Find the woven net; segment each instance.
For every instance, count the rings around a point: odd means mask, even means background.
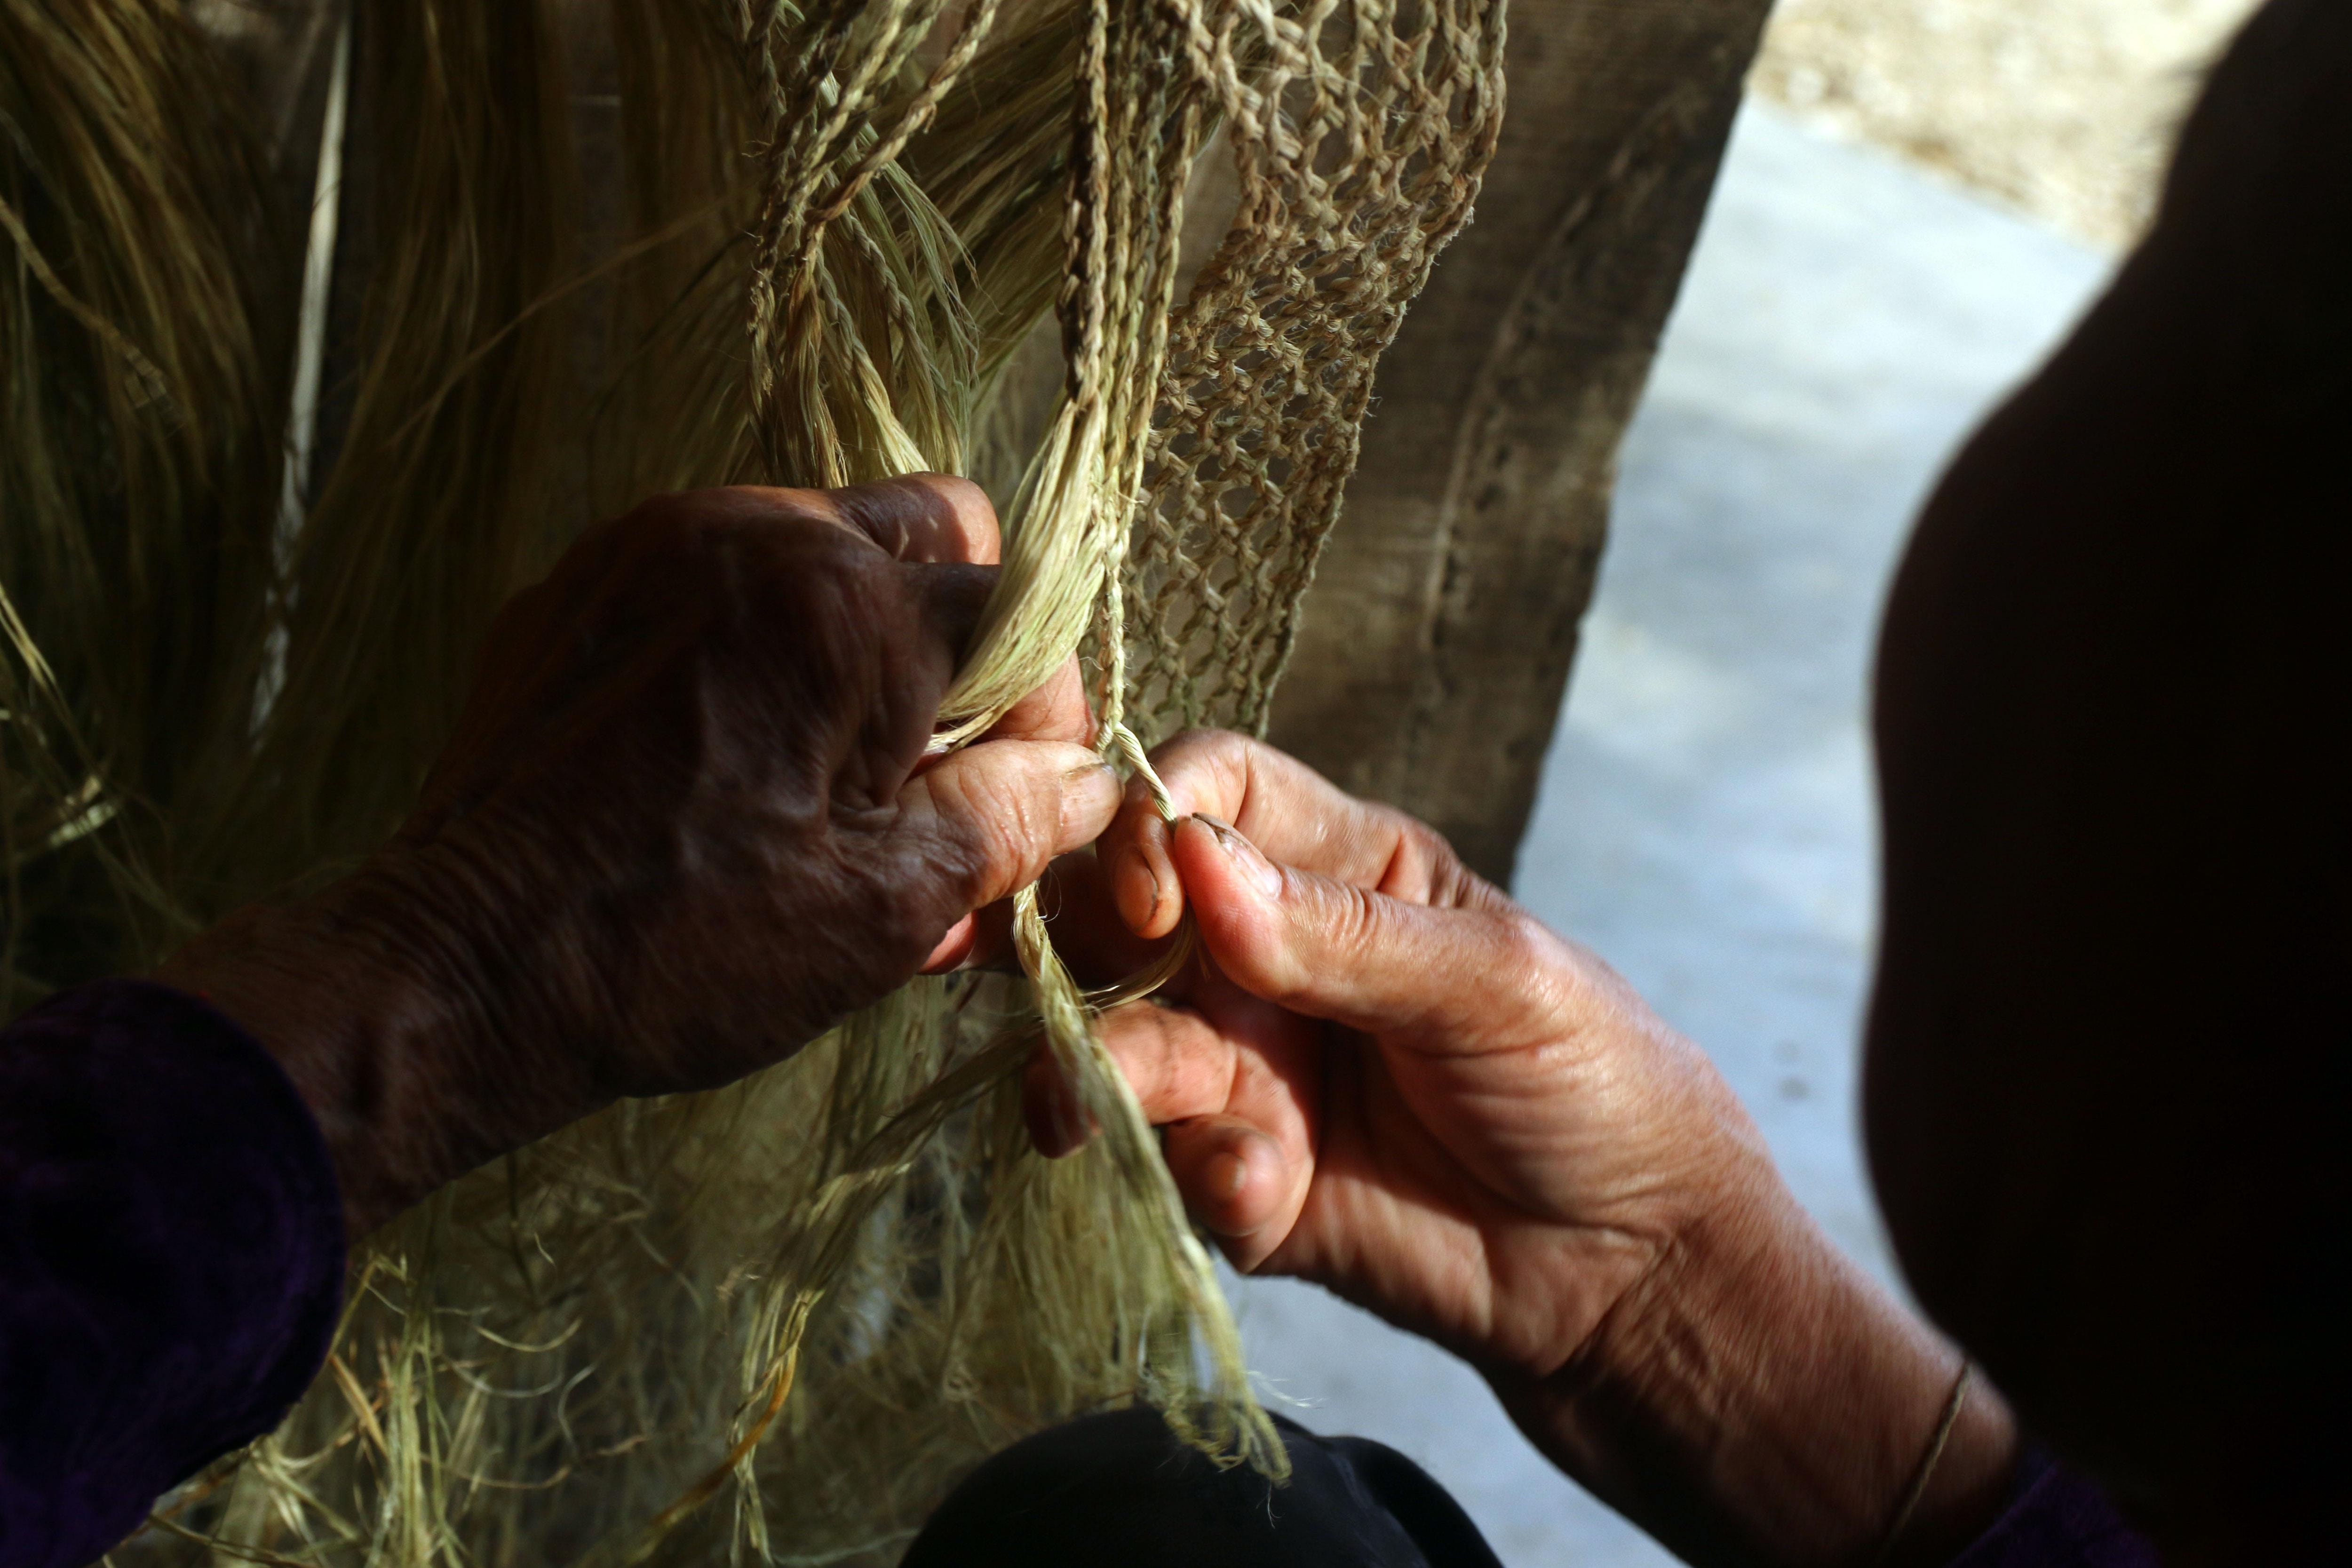
[[[1293,647],[1299,605],[1355,461],[1377,364],[1440,248],[1465,219],[1500,122],[1502,5],[1473,3],[1426,6],[1326,5],[1263,19],[1270,64],[1246,80],[1231,43],[1206,63],[1239,173],[1240,196],[1228,235],[1171,320],[1126,576],[1129,707],[1151,742],[1191,723],[1263,730],[1272,691]],[[1245,24],[1203,17],[1198,26],[1230,40]]]
[[[0,321],[18,367],[0,418],[16,471],[4,476],[10,935],[99,970],[136,961],[236,900],[331,869],[394,821],[448,716],[424,697],[502,593],[562,543],[569,512],[656,488],[754,478],[829,486],[915,469],[1001,468],[1006,563],[973,656],[947,700],[939,745],[972,737],[1076,651],[1091,668],[1105,752],[1132,766],[1147,742],[1190,722],[1260,726],[1354,457],[1377,361],[1442,244],[1465,218],[1500,119],[1501,0],[612,0],[630,207],[603,260],[567,274],[550,187],[572,132],[546,79],[562,31],[540,8],[408,0],[362,25],[385,140],[384,226],[347,435],[291,553],[263,548],[278,420],[269,283],[226,219],[149,256],[103,181],[0,165],[14,267]],[[1090,997],[1062,970],[1033,889],[1015,923],[1025,976],[921,980],[770,1071],[715,1093],[625,1103],[457,1183],[356,1250],[349,1307],[326,1373],[281,1429],[181,1489],[123,1554],[357,1564],[893,1561],[947,1489],[981,1457],[1058,1419],[1143,1400],[1208,1452],[1280,1474],[1282,1451],[1251,1394],[1232,1321],[1135,1101],[1092,1038]],[[0,66],[0,110],[56,132],[68,170],[122,144],[124,102],[164,119],[226,93],[161,0],[0,0],[1,52],[97,84],[81,95]],[[165,522],[214,553],[245,541],[211,591],[236,607],[205,700],[170,731],[89,627],[161,601],[114,545],[159,536]],[[1106,1131],[1070,1160],[1035,1157],[1019,1121],[1017,1068],[1043,1039]],[[111,488],[74,489],[49,384],[91,386]],[[215,214],[250,162],[164,148],[149,186]],[[592,306],[614,351],[594,388],[566,379],[562,356]],[[1047,398],[1024,407],[1024,345],[1045,319],[1058,352]],[[571,428],[598,448],[584,497],[546,479]],[[1230,161],[1232,216],[1187,215],[1205,159]],[[205,321],[173,315],[173,266],[212,289]],[[1181,292],[1187,228],[1225,228]]]

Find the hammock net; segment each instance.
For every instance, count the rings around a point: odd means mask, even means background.
[[[749,480],[830,487],[921,468],[982,478],[1004,518],[1005,567],[937,742],[967,741],[1077,652],[1114,761],[1189,723],[1262,728],[1319,547],[1338,516],[1381,353],[1475,195],[1501,114],[1502,0],[391,0],[355,7],[336,71],[367,166],[342,204],[367,275],[331,311],[350,348],[315,468],[289,484],[289,407],[301,401],[300,236],[272,195],[271,147],[250,89],[174,0],[0,0],[0,818],[9,866],[5,965],[12,1009],[61,984],[142,966],[229,909],[331,878],[395,826],[447,725],[487,616],[588,520],[654,490]],[[1033,890],[1015,923],[1025,976],[922,979],[774,1068],[718,1092],[622,1104],[464,1179],[354,1249],[347,1312],[326,1372],[279,1430],[182,1488],[114,1558],[383,1565],[894,1561],[951,1484],[987,1454],[1057,1420],[1141,1400],[1207,1452],[1280,1476],[1283,1452],[1252,1394],[1231,1317],[1133,1099],[1100,1051]],[[1017,1069],[1043,1038],[1105,1131],[1082,1154],[1049,1163],[1028,1149]],[[567,83],[591,36],[612,89],[600,150]]]

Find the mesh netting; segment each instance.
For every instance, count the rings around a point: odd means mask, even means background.
[[[1242,189],[1234,226],[1173,318],[1127,573],[1130,706],[1150,740],[1201,722],[1263,730],[1273,687],[1292,647],[1298,607],[1354,465],[1376,365],[1441,246],[1464,221],[1501,122],[1501,5],[1470,2],[1324,6],[1261,19],[1267,64],[1253,76],[1230,42],[1239,26],[1202,16],[1193,34],[1223,44],[1194,57],[1195,68],[1217,84]]]

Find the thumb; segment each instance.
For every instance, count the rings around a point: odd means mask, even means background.
[[[930,839],[944,854],[962,910],[975,910],[1001,900],[1037,880],[1055,856],[1093,841],[1108,825],[1118,809],[1122,789],[1115,773],[1088,748],[1068,742],[1000,741],[973,744],[941,760],[906,783],[898,795],[902,828]]]
[[[1170,848],[1204,945],[1227,977],[1258,997],[1364,1032],[1424,1032],[1469,1043],[1523,1037],[1547,1026],[1550,989],[1541,978],[1560,973],[1568,946],[1521,908],[1504,900],[1477,908],[1437,907],[1412,902],[1270,861],[1235,829],[1217,819],[1196,816],[1178,825]]]

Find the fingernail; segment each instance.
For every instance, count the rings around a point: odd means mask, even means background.
[[[1195,814],[1195,819],[1210,829],[1225,853],[1267,897],[1278,896],[1282,888],[1282,874],[1250,841],[1228,823],[1204,814]]]
[[[1200,1221],[1213,1234],[1237,1239],[1249,1234],[1248,1216],[1240,1211],[1240,1203],[1249,1182],[1249,1161],[1240,1149],[1227,1149],[1213,1154],[1202,1164],[1197,1205]]]
[[[1149,926],[1160,905],[1164,889],[1150,855],[1139,847],[1129,847],[1119,856],[1114,890],[1123,918],[1131,930],[1141,932]]]
[[[1248,1164],[1245,1157],[1237,1152],[1229,1151],[1214,1155],[1209,1163],[1206,1184],[1212,1196],[1223,1203],[1230,1204],[1240,1196],[1246,1184],[1248,1173]]]
[[[1061,812],[1062,835],[1066,842],[1081,825],[1090,830],[1085,836],[1089,838],[1116,812],[1123,789],[1115,773],[1106,763],[1097,763],[1067,770],[1063,776],[1064,791]]]

